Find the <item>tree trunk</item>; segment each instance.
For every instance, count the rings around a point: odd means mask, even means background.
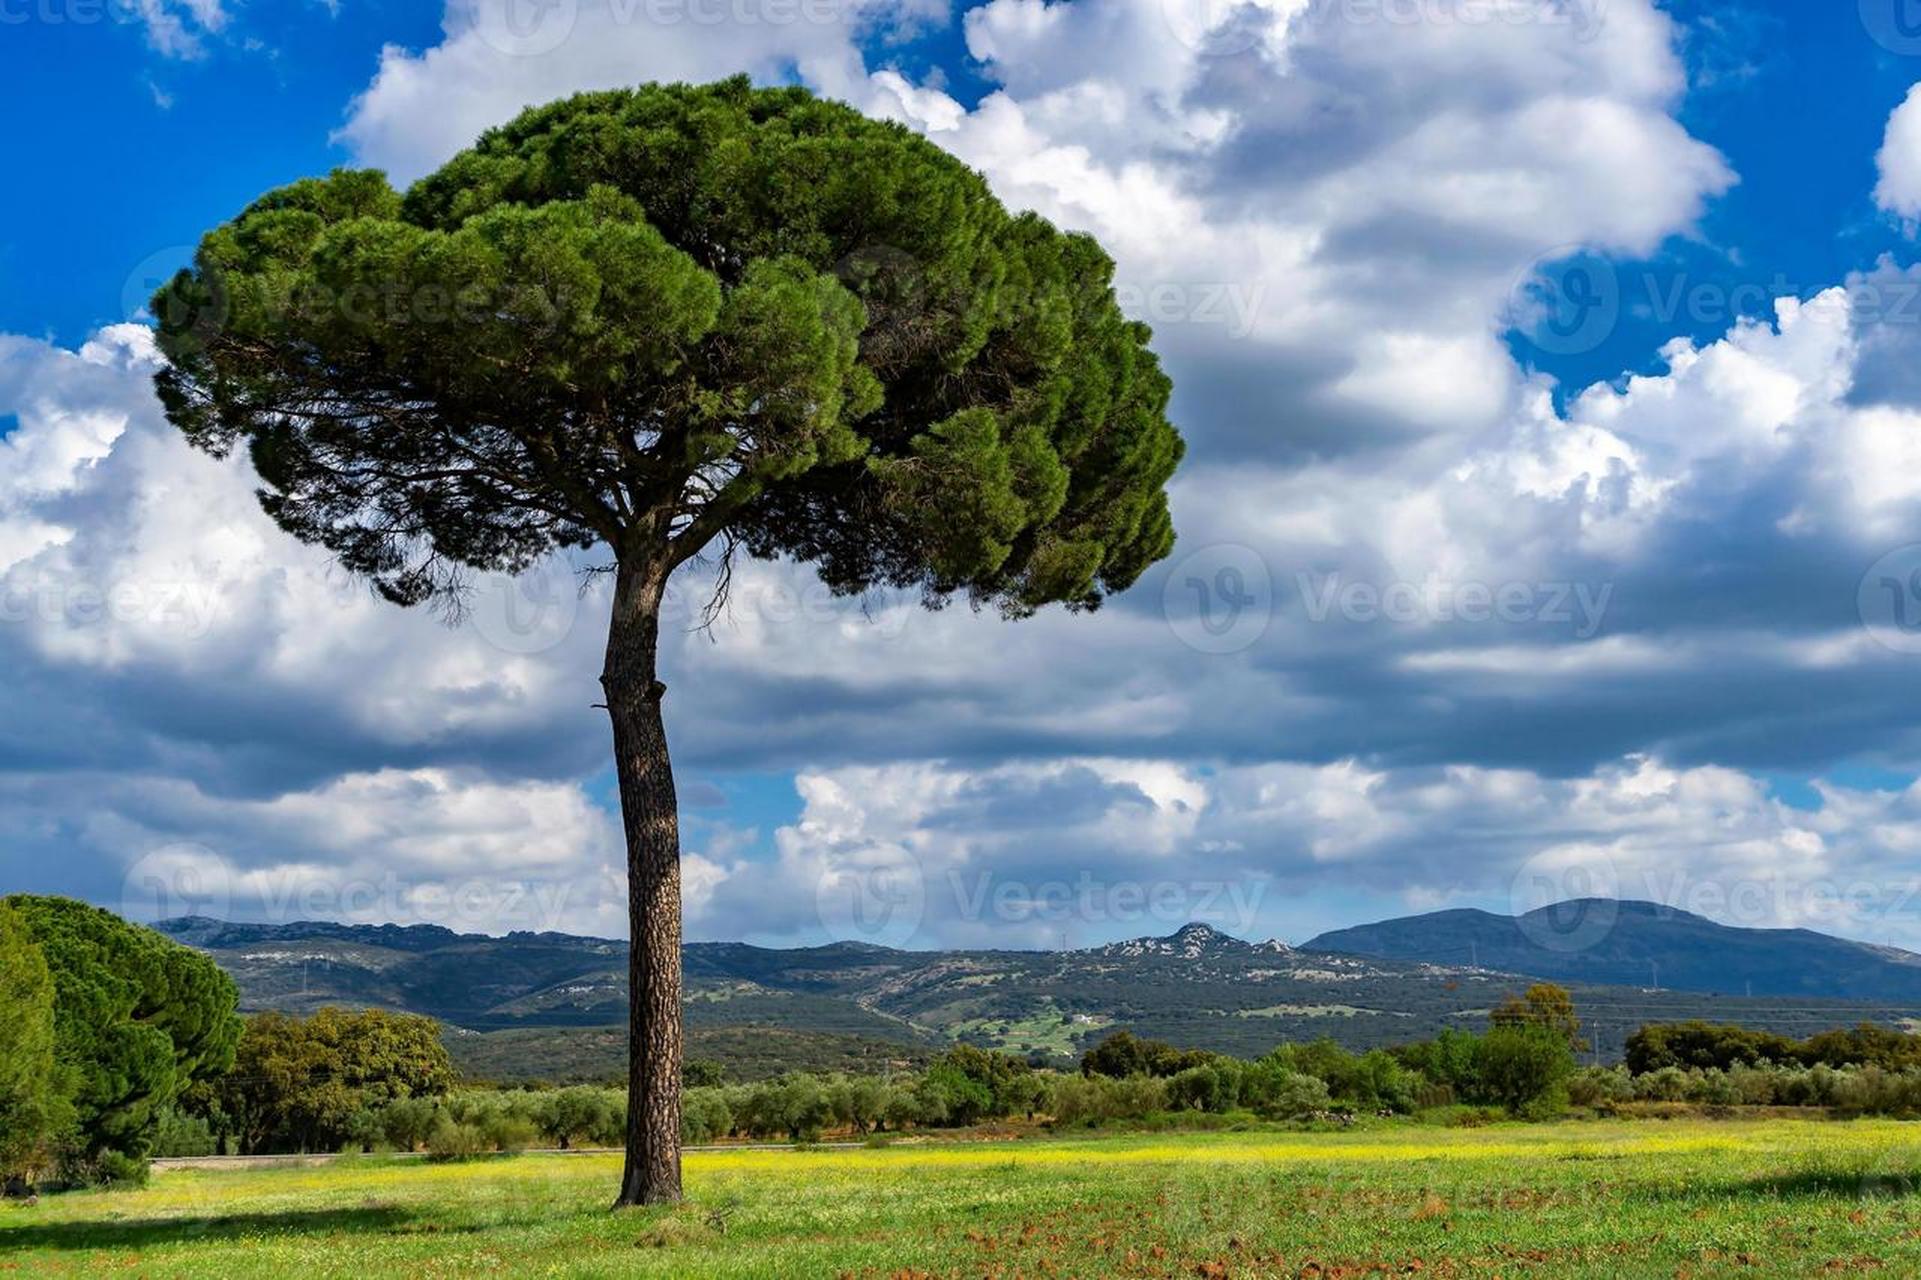
[[[628,864],[630,939],[630,1032],[626,1161],[617,1207],[678,1202],[681,1197],[680,1132],[682,1038],[681,907],[677,803],[661,709],[665,688],[657,678],[659,611],[668,571],[665,567],[620,566],[602,682],[612,725]]]

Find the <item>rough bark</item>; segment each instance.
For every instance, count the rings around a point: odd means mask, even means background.
[[[668,570],[660,567],[623,565],[619,571],[602,684],[612,725],[628,863],[630,938],[630,1038],[625,1171],[616,1207],[677,1202],[681,1197],[680,1131],[682,1040],[681,904],[677,804],[661,708],[665,687],[657,677],[660,606]]]

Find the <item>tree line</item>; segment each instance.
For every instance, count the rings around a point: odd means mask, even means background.
[[[0,1176],[12,1186],[137,1180],[149,1156],[394,1150],[454,1157],[531,1147],[618,1146],[630,1131],[626,1090],[590,1085],[509,1090],[461,1086],[434,1019],[378,1009],[238,1015],[235,984],[207,957],[99,909],[67,899],[18,896],[0,901]],[[876,1075],[790,1073],[759,1084],[729,1084],[717,1063],[686,1062],[678,1134],[685,1143],[751,1138],[811,1142],[830,1132],[860,1137],[1022,1120],[1071,1129],[1117,1123],[1211,1124],[1218,1118],[1349,1123],[1359,1114],[1401,1115],[1441,1110],[1542,1119],[1575,1106],[1604,1112],[1633,1104],[1816,1106],[1847,1114],[1921,1115],[1921,1037],[1871,1023],[1796,1040],[1770,1032],[1698,1021],[1644,1026],[1629,1039],[1624,1064],[1578,1070],[1575,1056],[1587,1047],[1568,991],[1544,982],[1502,1002],[1479,1031],[1450,1030],[1425,1040],[1355,1054],[1328,1038],[1280,1046],[1252,1061],[1116,1031],[1084,1052],[1077,1070],[1060,1071],[1008,1053],[958,1043],[920,1070]]]

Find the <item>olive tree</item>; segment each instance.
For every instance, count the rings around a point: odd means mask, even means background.
[[[244,445],[258,474],[264,509],[293,536],[323,546],[397,605],[457,602],[471,571],[521,572],[559,549],[585,550],[613,575],[603,685],[612,733],[629,864],[632,1032],[628,1157],[620,1204],[673,1200],[679,1195],[680,907],[678,828],[658,669],[663,594],[674,571],[698,554],[725,568],[736,553],[809,562],[833,591],[908,590],[932,606],[956,596],[1016,618],[1053,603],[1090,610],[1172,548],[1165,488],[1184,446],[1165,414],[1170,388],[1140,326],[1115,304],[1110,260],[1092,239],[1004,209],[978,174],[912,132],[793,88],[762,90],[738,80],[585,94],[525,113],[401,193],[380,172],[343,170],[274,190],[204,237],[192,264],[157,294],[163,407],[192,443],[220,456]]]

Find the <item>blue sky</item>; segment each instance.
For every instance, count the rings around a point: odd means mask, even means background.
[[[865,0],[850,21],[782,25],[743,0],[714,23],[663,22],[603,0],[560,1],[570,25],[554,47],[503,51],[485,35],[493,1],[159,5],[145,17],[58,0],[0,8],[0,82],[12,99],[7,158],[25,193],[0,209],[0,426],[16,481],[0,480],[0,580],[12,594],[0,657],[16,675],[0,761],[9,881],[121,902],[155,865],[166,884],[213,883],[235,915],[289,910],[287,884],[315,880],[315,911],[609,930],[610,787],[590,695],[597,598],[581,597],[549,644],[384,615],[309,553],[281,544],[247,512],[245,473],[186,455],[154,416],[133,307],[204,231],[269,187],[346,163],[416,175],[522,104],[632,80],[746,73],[798,81],[912,125],[982,169],[1006,199],[1099,234],[1120,262],[1124,300],[1156,324],[1194,457],[1174,495],[1181,551],[1097,618],[1022,623],[824,600],[803,566],[764,566],[737,616],[672,655],[694,935],[796,942],[846,931],[838,902],[908,870],[918,899],[905,943],[1099,941],[1206,916],[1238,932],[1288,935],[1436,905],[1532,906],[1533,884],[1612,883],[1635,896],[1669,896],[1712,913],[1731,883],[1770,885],[1764,919],[1921,943],[1921,912],[1902,878],[1921,839],[1913,655],[1875,610],[1899,602],[1921,527],[1906,475],[1921,453],[1904,272],[1919,260],[1903,175],[1921,168],[1892,122],[1921,74],[1921,54],[1877,5],[1528,0],[1513,24],[1463,22],[1462,0],[1408,0],[1414,20],[1384,25],[1366,3],[1268,1],[1239,11],[1189,0],[1000,0],[965,11],[922,0]],[[417,892],[467,864],[489,885],[550,885],[564,902],[538,919],[507,907],[453,919]],[[1105,902],[1120,882],[1178,887],[1165,914],[1021,908],[1045,885],[1086,883]],[[1249,620],[1222,645],[1195,630],[1188,583],[1253,582]],[[1569,338],[1548,326],[1598,280],[1608,291],[1601,328]],[[75,583],[133,592],[126,618],[75,607]],[[1878,291],[1834,322],[1821,309],[1851,278]],[[1525,594],[1510,617],[1474,605],[1505,586]],[[983,875],[1016,907],[962,904]],[[339,905],[390,866],[400,887]],[[1827,891],[1853,888],[1873,905],[1836,909]],[[1407,617],[1380,602],[1408,587]]]
[[[0,65],[17,110],[34,123],[7,142],[17,171],[32,175],[31,197],[0,210],[0,328],[76,343],[101,324],[121,320],[130,284],[185,256],[200,233],[267,188],[356,160],[351,147],[335,139],[352,99],[368,86],[383,47],[430,48],[442,34],[442,12],[434,3],[305,3],[245,8],[194,58],[160,57],[136,20],[8,25]],[[1677,114],[1690,131],[1726,154],[1742,182],[1703,219],[1699,240],[1676,240],[1641,266],[1665,284],[1684,271],[1692,283],[1773,283],[1773,273],[1809,292],[1906,244],[1869,199],[1881,129],[1914,78],[1915,62],[1866,39],[1860,17],[1846,5],[1761,4],[1690,0],[1667,8],[1690,29],[1684,55],[1701,82]],[[1569,382],[1586,383],[1649,365],[1655,350],[1678,331],[1714,337],[1716,319],[1654,312],[1623,326],[1606,344],[1578,359],[1518,346],[1519,354]],[[910,43],[872,42],[873,65],[937,68],[964,103],[991,87],[951,23]]]

